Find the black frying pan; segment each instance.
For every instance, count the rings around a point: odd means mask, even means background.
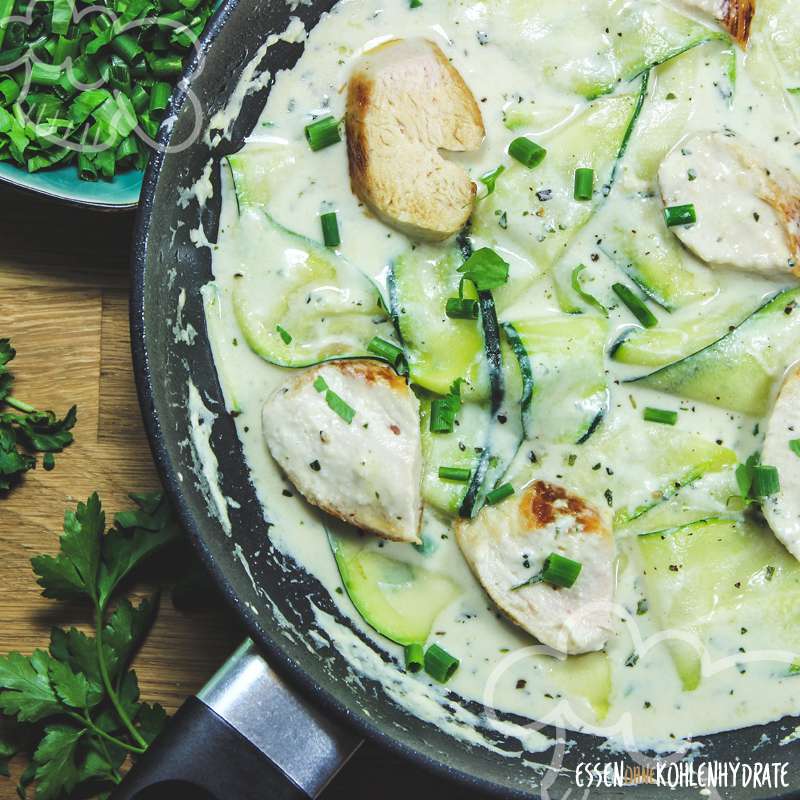
[[[218,158],[237,149],[252,128],[266,99],[268,89],[246,98],[230,138],[212,153],[202,139],[178,152],[154,154],[145,177],[133,250],[132,347],[142,409],[158,469],[183,523],[210,572],[264,654],[298,692],[329,715],[420,765],[498,797],[538,797],[544,774],[530,762],[550,763],[553,753],[513,758],[451,737],[438,728],[412,716],[392,701],[381,685],[364,677],[360,683],[347,682],[348,666],[334,648],[316,643],[303,633],[315,626],[310,602],[336,616],[336,607],[318,581],[268,545],[267,529],[249,477],[232,420],[226,415],[206,335],[199,288],[211,278],[209,250],[196,248],[189,240],[189,228],[197,226],[199,211],[195,202],[183,209],[178,202],[180,187],[192,184],[212,155],[216,159],[215,186],[219,182]],[[190,63],[167,112],[175,124],[161,128],[161,146],[187,141],[197,118],[186,97],[189,89],[197,96],[204,121],[228,101],[241,70],[272,31],[284,31],[292,12],[310,29],[333,2],[326,0],[290,12],[286,4],[272,0],[229,0],[219,10],[203,37],[198,56]],[[118,796],[134,797],[134,790],[167,777],[193,775],[193,783],[226,798],[302,796],[231,730],[217,736],[201,703],[194,699],[153,749]],[[191,378],[216,416],[211,441],[219,461],[223,492],[241,505],[230,510],[233,534],[228,537],[209,511],[201,483],[193,471],[188,439],[187,381]],[[788,761],[789,749],[776,743],[800,722],[796,719],[703,738],[702,760]],[[598,748],[602,741],[589,735],[568,733],[571,743],[562,762],[568,771],[579,762],[616,761],[618,756]],[[272,72],[293,66],[303,46],[281,43],[269,49],[262,65]],[[200,332],[193,346],[176,342],[172,329],[179,291],[187,291],[183,319]],[[592,797],[608,798],[626,795],[645,799],[663,796],[664,788],[643,784],[636,787],[592,789]],[[792,790],[725,789],[720,795],[733,798],[790,797]],[[520,741],[487,731],[486,737],[509,756],[522,751]],[[546,796],[561,798],[573,783],[569,771],[557,776]],[[213,238],[218,208],[219,191],[203,213],[205,230]],[[449,701],[481,716],[483,708],[452,693]],[[800,790],[800,763],[790,765],[790,785]],[[672,795],[697,797],[697,789],[686,789]],[[286,622],[295,629],[291,639],[283,634]],[[753,750],[767,732],[770,743]],[[206,737],[212,746],[200,747]]]

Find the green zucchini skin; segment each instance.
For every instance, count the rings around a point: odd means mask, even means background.
[[[660,391],[712,404],[761,418],[768,412],[771,392],[775,382],[800,351],[800,288],[786,290],[771,298],[733,330],[711,344],[692,354],[646,375],[627,381]]]
[[[240,217],[249,212],[263,216],[263,248],[270,256],[269,263],[262,267],[250,267],[237,276],[232,298],[234,317],[250,349],[270,363],[286,368],[303,368],[334,360],[360,358],[385,360],[367,350],[369,343],[374,336],[395,342],[395,333],[379,288],[370,277],[330,249],[283,226],[267,210],[265,197],[258,191],[258,181],[265,167],[262,154],[255,152],[249,158],[246,151],[225,160],[232,179]],[[330,314],[329,300],[320,294],[318,304],[308,302],[313,293],[321,291],[321,284],[332,281],[347,289],[347,298]],[[302,263],[295,257],[281,260],[287,250],[306,253]],[[279,328],[290,334],[290,341],[285,341]]]
[[[326,527],[327,538],[335,559],[344,588],[353,604],[366,623],[386,638],[402,646],[425,643],[436,617],[459,594],[459,589],[448,577],[418,565],[416,557],[406,561],[409,548],[405,545],[399,545],[406,550],[401,558],[393,558],[391,544],[379,549],[380,544],[372,536],[365,536],[350,526],[332,520]],[[402,614],[396,610],[402,606]]]
[[[520,405],[523,433],[527,438],[530,428],[530,416],[535,385],[535,381],[529,355],[518,333],[514,327],[513,323],[503,323],[501,327],[518,362],[522,383],[522,392],[520,400]]]

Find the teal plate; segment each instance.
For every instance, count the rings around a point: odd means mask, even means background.
[[[109,211],[131,209],[137,206],[144,172],[136,170],[130,170],[119,174],[111,181],[99,180],[95,182],[79,180],[75,164],[33,173],[29,173],[10,163],[0,162],[0,181],[58,200],[72,204],[92,207]]]

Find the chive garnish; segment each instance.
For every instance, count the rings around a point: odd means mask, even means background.
[[[437,644],[433,644],[426,651],[424,657],[424,669],[432,678],[441,683],[446,683],[452,676],[458,667],[460,662]]]
[[[409,4],[409,8],[413,9],[421,7],[424,4],[419,0],[410,0]]]
[[[402,349],[396,345],[386,340],[379,337],[373,337],[367,345],[367,351],[387,361],[396,368],[400,367],[404,359],[404,354]]]
[[[450,392],[447,396],[434,399],[431,403],[431,410],[429,428],[432,433],[452,433],[455,423],[455,418],[461,406],[460,389],[461,379],[457,379],[451,387]]]
[[[478,319],[479,313],[479,305],[478,300],[461,298],[447,298],[445,312],[447,317],[457,319]]]
[[[339,129],[339,124],[332,114],[314,121],[305,127],[305,132],[306,138],[311,149],[315,151],[322,149],[341,141],[341,137]]]
[[[413,643],[406,646],[404,651],[406,671],[410,673],[418,673],[424,667],[424,650],[421,644]]]
[[[589,168],[579,168],[575,170],[574,183],[574,199],[577,201],[584,201],[591,200],[593,195],[594,175],[593,169]]]
[[[327,389],[325,396],[325,400],[329,407],[347,423],[350,424],[356,413],[354,409],[350,406],[338,395],[333,390]]]
[[[509,264],[505,261],[493,250],[487,247],[483,247],[475,251],[458,269],[458,272],[463,273],[466,278],[472,281],[478,291],[490,291],[503,285],[507,282],[509,273]]]
[[[665,208],[664,211],[665,224],[669,227],[688,225],[696,223],[696,211],[693,204],[685,204]]]
[[[771,496],[777,494],[780,490],[780,485],[779,474],[777,468],[773,466],[763,465],[758,464],[752,468],[752,481],[750,489],[750,494],[757,498],[762,498]]]
[[[497,178],[505,171],[506,167],[502,164],[494,169],[489,171],[478,177],[478,180],[483,183],[487,190],[485,197],[487,197],[495,191]]]
[[[596,309],[606,317],[609,315],[608,310],[603,304],[592,295],[583,289],[580,280],[581,273],[586,269],[586,265],[580,264],[573,270],[571,278],[571,284],[572,288],[583,301]]]
[[[508,149],[508,154],[513,158],[521,163],[529,169],[536,167],[542,162],[546,155],[546,150],[531,140],[525,137],[518,137],[511,142]]]
[[[495,488],[486,495],[486,503],[489,505],[493,505],[498,503],[510,496],[514,494],[515,491],[513,487],[510,483],[505,483]]]
[[[645,328],[650,328],[657,325],[658,320],[647,307],[644,302],[631,290],[623,284],[619,283],[615,283],[611,286],[614,292]]]
[[[577,580],[582,568],[581,563],[552,552],[545,560],[542,569],[525,581],[512,587],[512,591],[543,582],[549,583],[553,586],[561,588],[571,588]]]
[[[789,449],[796,455],[800,458],[800,439],[793,439],[788,442]]]
[[[281,338],[286,345],[290,344],[292,340],[292,336],[280,325],[276,325],[276,330],[279,334]]]
[[[341,242],[336,212],[328,212],[320,215],[320,219],[324,244],[328,247],[337,247]]]
[[[439,479],[465,483],[469,481],[471,474],[470,469],[454,467],[440,466],[438,470]]]
[[[328,388],[327,384],[323,377],[320,375],[316,377],[313,383],[313,387],[319,392],[325,392]]]
[[[677,423],[678,415],[677,411],[671,410],[666,410],[649,407],[644,408],[643,416],[645,421],[653,422],[673,426]]]

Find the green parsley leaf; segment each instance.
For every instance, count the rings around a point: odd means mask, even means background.
[[[89,682],[84,674],[74,672],[68,664],[53,659],[49,667],[49,674],[53,690],[61,701],[67,706],[78,709],[84,709],[98,703],[102,698],[102,692],[92,692],[91,703],[90,698]]]
[[[796,455],[800,458],[800,439],[794,439],[789,441],[788,445],[790,450]]]
[[[16,354],[8,339],[0,339],[0,403],[10,406],[15,411],[0,411],[0,491],[6,491],[17,482],[23,473],[35,467],[37,461],[32,453],[41,452],[49,455],[44,462],[45,469],[52,469],[54,462],[52,454],[61,451],[73,442],[72,430],[76,421],[76,406],[72,407],[61,420],[51,411],[40,411],[29,404],[12,396],[13,376],[8,366]]]
[[[152,513],[147,510],[146,502],[141,502],[139,510],[127,515],[117,515],[114,526],[102,540],[102,558],[98,583],[99,600],[101,607],[105,607],[112,593],[121,580],[143,560],[180,538],[180,529],[167,500],[161,497],[158,505]],[[139,502],[136,496],[133,501]]]
[[[144,598],[137,608],[133,606],[128,599],[123,599],[111,615],[103,631],[103,644],[109,651],[107,658],[110,674],[112,679],[125,668],[150,629],[158,609],[158,595],[152,599]]]
[[[503,285],[507,282],[509,273],[509,264],[502,259],[496,252],[486,246],[475,251],[458,269],[465,277],[473,282],[478,291],[490,291]]]
[[[94,492],[85,504],[79,502],[75,512],[65,511],[64,532],[60,539],[60,553],[56,556],[43,555],[32,558],[33,571],[39,576],[38,582],[43,588],[44,597],[68,600],[86,596],[93,600],[97,598],[97,583],[101,549],[101,540],[105,524],[105,518],[98,495]]]
[[[163,707],[157,703],[151,704],[141,703],[136,719],[137,727],[143,737],[149,744],[161,733],[167,721],[167,714]]]
[[[46,651],[36,650],[29,658],[17,652],[12,652],[4,656],[0,656],[0,711],[8,715],[15,716],[20,722],[34,722],[61,711],[62,706],[50,683],[49,669],[54,660]]]
[[[36,800],[50,800],[70,794],[77,783],[79,778],[78,768],[75,760],[76,748],[85,731],[65,725],[53,725],[45,727],[45,735],[34,752],[33,763],[36,767],[35,778],[37,782],[36,791]]]

